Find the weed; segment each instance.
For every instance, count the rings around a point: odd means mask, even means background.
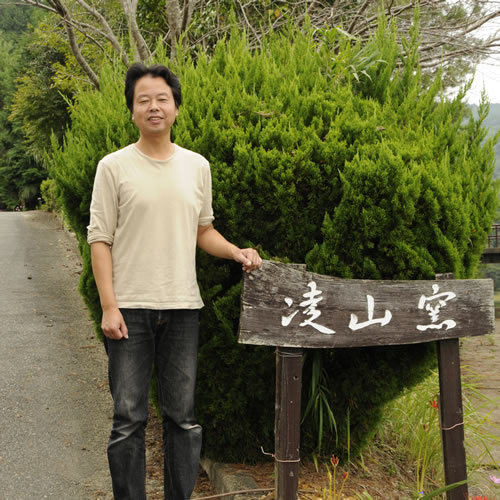
[[[377,439],[365,452],[365,456],[384,454],[391,465],[386,467],[386,471],[401,482],[413,481],[413,487],[408,485],[413,498],[431,498],[438,497],[457,484],[439,488],[444,482],[441,436],[439,421],[439,377],[436,371],[430,377],[389,404],[385,410],[385,416],[379,429]],[[499,432],[490,421],[489,415],[498,404],[498,398],[494,400],[483,394],[478,389],[480,378],[463,366],[463,406],[465,426],[465,441],[467,448],[468,474],[480,471],[484,464],[498,468],[491,451],[492,447],[500,445]],[[372,497],[364,491],[359,498],[368,500]],[[364,471],[362,458],[358,463]],[[402,484],[402,490],[407,489]]]
[[[342,478],[339,491],[337,493],[337,480],[336,475],[337,471],[337,467],[339,463],[339,458],[333,455],[330,460],[332,472],[327,465],[328,487],[323,489],[322,496],[323,500],[339,500],[342,498],[342,494],[344,487],[349,475],[349,471],[345,471]]]

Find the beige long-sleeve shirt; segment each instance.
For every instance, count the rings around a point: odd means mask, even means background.
[[[174,309],[195,309],[203,306],[196,278],[195,256],[198,225],[209,225],[213,219],[210,167],[207,160],[200,155],[175,145],[174,154],[167,160],[158,160],[148,157],[132,144],[103,158],[97,168],[90,210],[90,223],[88,227],[88,243],[105,242],[111,246],[113,269],[113,286],[118,308]]]

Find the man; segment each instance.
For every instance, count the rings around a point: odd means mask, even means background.
[[[164,66],[147,67],[138,63],[128,69],[125,84],[126,102],[140,134],[139,141],[103,158],[97,168],[91,206],[88,233],[93,268],[103,312],[102,325],[108,355],[110,388],[114,402],[113,424],[108,447],[108,457],[115,499],[145,500],[145,429],[147,421],[148,395],[153,366],[157,377],[160,406],[163,420],[163,438],[165,454],[165,497],[174,500],[189,500],[197,477],[201,444],[201,427],[196,423],[194,413],[194,393],[198,344],[198,312],[203,305],[196,280],[195,260],[196,246],[215,256],[235,260],[248,272],[261,266],[262,261],[254,249],[241,249],[230,243],[213,228],[210,167],[206,159],[171,142],[171,128],[177,116],[181,102],[180,81]]]

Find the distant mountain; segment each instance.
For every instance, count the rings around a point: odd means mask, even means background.
[[[496,103],[494,104],[490,104],[490,111],[487,117],[483,123],[483,126],[489,130],[488,136],[493,135],[500,130],[500,104]],[[496,159],[496,165],[494,175],[494,179],[500,178],[500,141],[495,145]],[[477,117],[477,105],[471,105],[475,117]]]

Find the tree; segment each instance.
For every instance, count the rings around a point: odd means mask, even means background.
[[[179,51],[173,67],[183,83],[183,105],[174,129],[175,143],[202,153],[211,162],[216,228],[241,247],[259,243],[265,257],[306,263],[311,271],[357,278],[430,279],[438,272],[455,272],[458,279],[474,275],[497,205],[498,186],[492,181],[494,140],[486,141],[482,122],[488,107],[483,104],[477,120],[466,114],[461,94],[451,102],[442,97],[442,82],[438,75],[429,88],[424,85],[419,65],[418,30],[415,26],[401,51],[396,33],[381,20],[377,34],[366,44],[352,44],[351,38],[338,29],[323,29],[320,33],[310,24],[302,33],[292,25],[262,39],[262,48],[250,51],[248,38],[234,30],[228,40],[219,42],[211,55],[201,52],[193,59],[187,51]],[[273,350],[237,344],[241,269],[231,263],[199,253],[198,277],[204,301],[199,373],[198,416],[205,430],[205,453],[212,458],[235,461],[260,459],[260,447],[273,448]],[[310,355],[304,370],[304,391],[316,373],[321,373],[320,393],[304,394],[304,402],[315,398],[334,409],[335,427],[325,429],[313,411],[303,426],[303,449],[318,451],[318,435],[322,434],[322,452],[356,456],[373,435],[384,404],[427,375],[435,362],[434,345],[325,351],[321,356]],[[105,154],[137,139],[123,100],[123,70],[115,65],[102,72],[100,90],[82,94],[72,108],[72,123],[61,148],[55,140],[50,170],[59,185],[65,210],[79,240],[84,264],[80,287],[99,331],[100,307],[91,272],[89,250],[85,240],[93,178],[98,160]]]
[[[2,62],[0,69],[0,207],[13,208],[17,205],[23,203],[33,207],[36,203],[38,185],[43,177],[39,175],[35,162],[25,152],[25,138],[21,129],[11,122],[8,118],[15,88],[15,80],[20,61],[20,54],[13,41],[6,41],[4,35],[0,32],[0,51]],[[15,38],[12,32],[8,38]]]
[[[366,43],[376,27],[378,10],[385,7],[378,1],[366,0],[359,5],[348,0],[307,2],[303,0],[289,2],[253,0],[244,3],[225,0],[141,0],[111,0],[103,3],[93,0],[11,0],[3,3],[3,12],[16,21],[10,25],[4,23],[12,35],[16,26],[25,26],[28,19],[38,22],[42,12],[50,16],[32,38],[33,48],[25,52],[26,61],[31,57],[27,72],[18,83],[11,118],[27,140],[27,151],[39,163],[51,126],[60,134],[68,120],[63,97],[71,97],[89,85],[99,88],[98,68],[107,60],[118,58],[126,68],[135,59],[150,61],[164,43],[172,61],[178,47],[194,52],[195,48],[211,52],[222,37],[227,36],[235,23],[248,31],[249,48],[258,49],[269,30],[280,30],[290,18],[301,28],[310,22],[318,35],[325,26],[342,26],[344,32],[349,34],[352,45]],[[498,39],[496,35],[485,41],[474,38],[474,32],[496,17],[500,12],[474,0],[449,3],[439,0],[422,0],[423,31],[419,51],[430,82],[440,66],[445,69],[443,80],[445,87],[462,82],[474,63],[495,49]],[[415,2],[396,0],[384,9],[384,15],[396,19],[401,36],[407,35]],[[356,62],[356,74],[373,61],[366,61],[361,54]]]
[[[12,16],[14,20],[6,34],[0,34],[0,52],[2,56],[2,65],[0,69],[0,123],[1,127],[0,144],[0,197],[3,205],[9,208],[22,204],[29,208],[34,208],[38,202],[40,182],[48,176],[43,161],[44,154],[50,144],[50,136],[53,131],[61,140],[68,121],[66,98],[71,98],[71,93],[61,85],[55,86],[54,79],[58,65],[66,66],[66,56],[71,54],[63,40],[54,35],[55,31],[42,20],[42,12],[12,5],[1,12]],[[39,23],[39,27],[32,32],[28,27],[32,21]]]
[[[0,31],[4,40],[9,41],[16,41],[21,33],[25,32],[28,25],[34,21],[36,17],[41,17],[41,12],[37,12],[28,6],[24,6],[16,5],[15,0],[9,0],[2,8],[0,18]]]
[[[58,68],[66,68],[68,58],[71,54],[51,24],[49,19],[49,23],[41,22],[33,32],[25,34],[25,39],[19,50],[19,61],[23,61],[22,67],[17,70],[16,87],[9,110],[9,120],[23,131],[27,143],[26,154],[31,155],[37,162],[42,163],[44,154],[50,147],[50,137],[53,132],[60,141],[69,122],[68,103],[72,99],[77,87],[74,78],[69,84],[63,80]]]
[[[377,29],[379,11],[383,12],[386,19],[396,19],[401,37],[408,36],[413,11],[418,5],[422,12],[422,42],[419,47],[422,68],[432,71],[444,66],[448,75],[447,85],[460,83],[478,60],[497,52],[500,37],[497,31],[484,40],[476,36],[477,31],[500,16],[500,10],[496,4],[474,0],[463,0],[452,2],[441,0],[396,0],[386,4],[380,0],[365,0],[358,3],[351,0],[321,1],[292,0],[288,2],[255,0],[231,2],[227,0],[143,0],[125,0],[106,2],[95,2],[88,0],[18,0],[17,5],[30,5],[47,10],[58,17],[64,27],[72,53],[93,85],[99,85],[95,67],[86,57],[82,49],[89,41],[104,51],[111,49],[127,67],[130,63],[129,48],[133,48],[132,59],[147,61],[154,57],[158,39],[169,47],[170,55],[174,59],[179,42],[185,48],[201,47],[205,50],[211,50],[217,41],[228,34],[232,25],[231,11],[238,25],[249,33],[250,47],[259,48],[267,33],[281,29],[290,19],[301,29],[306,21],[319,30],[328,27],[340,27],[354,39],[365,43]],[[117,22],[116,11],[121,22]]]

